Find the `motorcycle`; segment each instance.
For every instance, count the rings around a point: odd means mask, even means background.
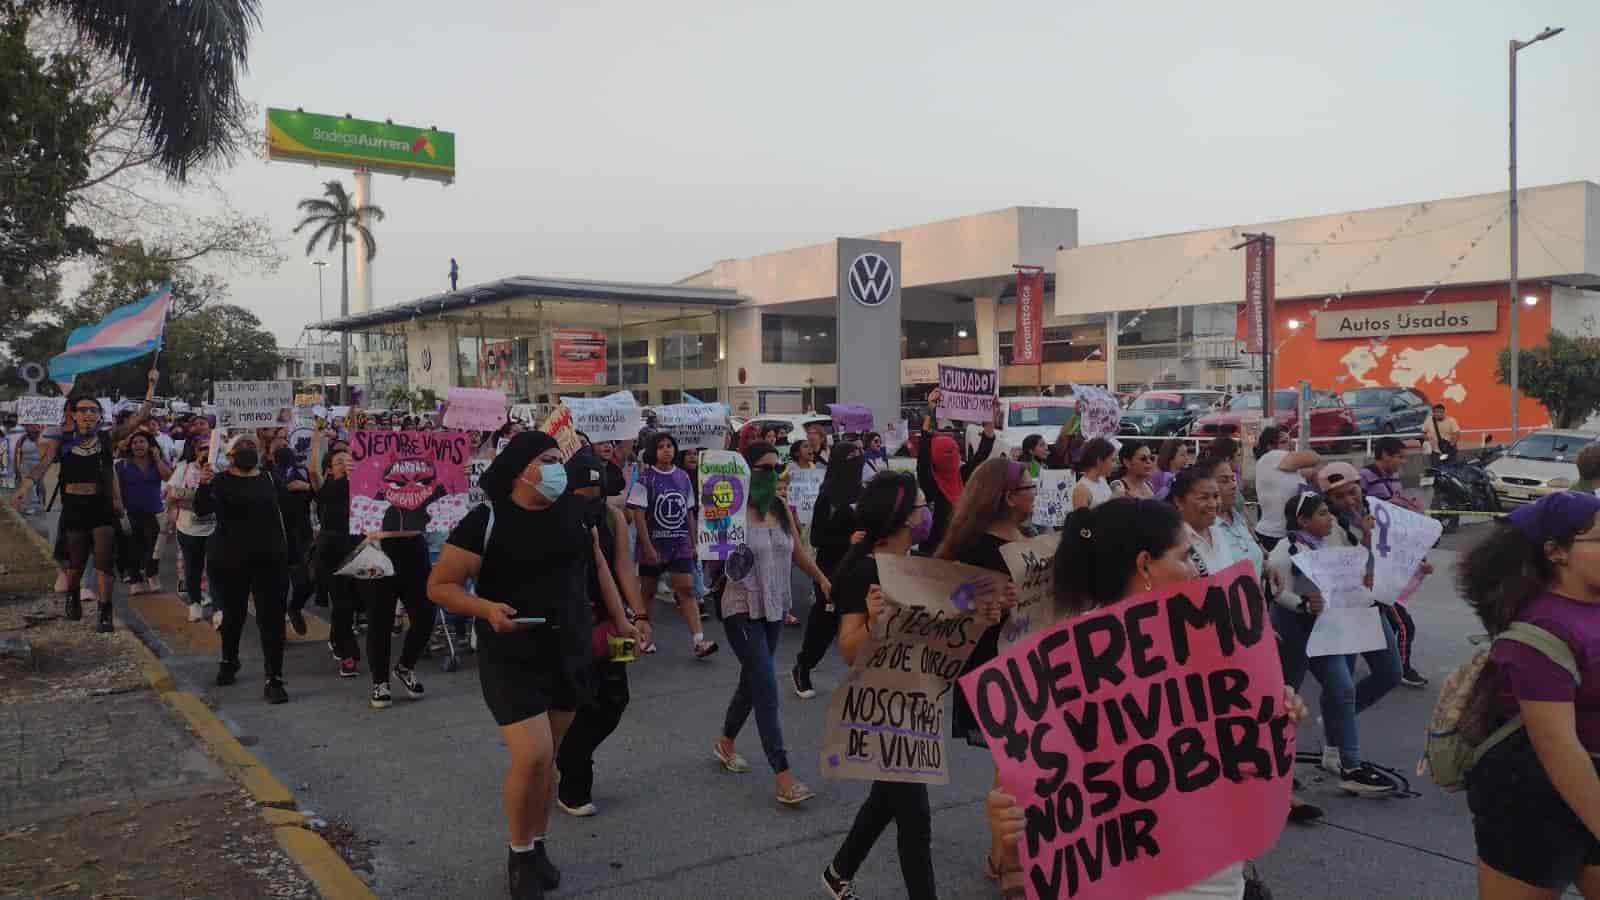
[[[1455,456],[1447,458],[1435,453],[1434,463],[1426,469],[1423,484],[1433,487],[1431,507],[1435,509],[1493,513],[1502,510],[1485,467],[1500,455],[1503,448],[1497,445],[1486,449],[1476,458],[1466,462]],[[1454,512],[1432,514],[1443,526],[1444,533],[1454,533],[1460,526],[1460,515]]]

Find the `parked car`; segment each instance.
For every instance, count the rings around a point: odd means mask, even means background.
[[[1262,426],[1262,396],[1258,391],[1234,396],[1227,408],[1200,417],[1191,427],[1191,434],[1211,437],[1258,431]],[[1337,395],[1327,392],[1313,391],[1310,413],[1311,438],[1327,438],[1354,435],[1356,430],[1355,414]],[[1281,389],[1273,392],[1273,423],[1293,436],[1299,437],[1298,391]],[[1325,445],[1318,445],[1316,449],[1325,449]]]
[[[1210,412],[1227,397],[1222,392],[1209,390],[1154,390],[1141,393],[1121,416],[1119,432],[1126,434],[1155,436],[1185,434],[1196,419]]]
[[[1023,441],[1030,435],[1039,434],[1049,442],[1055,441],[1062,426],[1071,422],[1076,415],[1077,401],[1073,395],[1062,397],[1000,397],[997,405],[998,411],[996,452],[1020,451]]]
[[[1579,478],[1575,460],[1579,451],[1600,436],[1596,434],[1576,431],[1546,429],[1533,432],[1507,447],[1503,455],[1489,464],[1487,468],[1496,495],[1504,505],[1519,505],[1534,502],[1547,495],[1569,489]]]
[[[1428,399],[1413,389],[1396,387],[1369,387],[1345,391],[1340,398],[1355,412],[1357,433],[1362,435],[1411,433],[1421,431],[1423,424],[1431,413]]]

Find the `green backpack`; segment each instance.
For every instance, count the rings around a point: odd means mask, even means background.
[[[1493,697],[1487,690],[1479,692],[1478,685],[1492,648],[1492,644],[1476,653],[1445,680],[1427,728],[1425,752],[1416,769],[1418,776],[1429,774],[1438,786],[1449,792],[1464,788],[1467,773],[1489,751],[1525,726],[1519,713],[1490,731]],[[1581,684],[1581,676],[1574,655],[1565,641],[1545,629],[1522,622],[1514,622],[1493,639],[1514,641],[1535,649],[1566,670]]]

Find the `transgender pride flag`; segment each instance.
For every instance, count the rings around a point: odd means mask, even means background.
[[[82,326],[72,331],[68,337],[65,352],[52,358],[49,366],[51,379],[59,384],[70,385],[79,374],[112,366],[157,351],[161,348],[167,315],[171,302],[171,283],[166,283],[134,303],[117,308],[99,323]]]

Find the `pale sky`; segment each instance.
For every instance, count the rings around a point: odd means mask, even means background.
[[[1519,164],[1523,186],[1600,177],[1600,4],[1589,0],[1531,0],[1514,4],[1438,2],[1041,2],[567,3],[269,0],[243,87],[252,103],[425,126],[456,132],[458,179],[453,186],[374,175],[374,199],[389,215],[377,229],[376,304],[410,300],[447,287],[448,258],[459,258],[463,285],[518,274],[670,281],[727,259],[1014,205],[1077,207],[1082,244],[1505,189],[1508,40],[1554,24],[1568,31],[1519,55]],[[235,208],[269,217],[289,259],[274,276],[229,272],[233,301],[256,311],[287,347],[317,315],[316,272],[293,237],[294,203],[346,171],[250,160],[223,177]],[[338,311],[337,257],[330,256],[326,300],[329,317]]]

